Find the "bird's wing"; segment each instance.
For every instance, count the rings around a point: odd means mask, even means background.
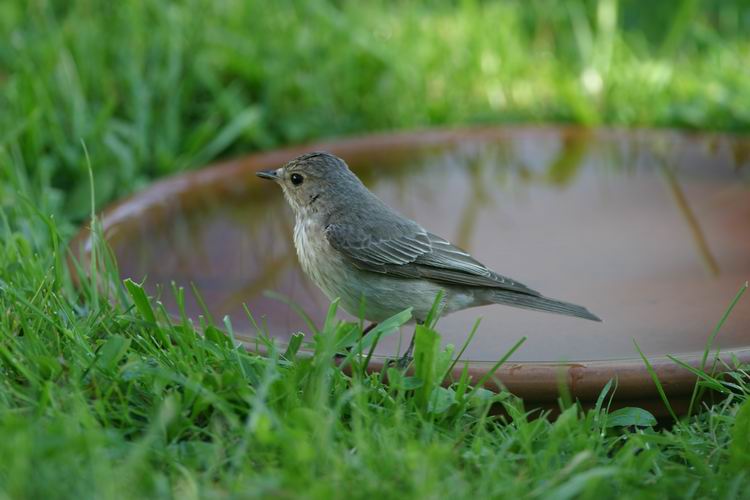
[[[329,224],[325,229],[325,236],[330,245],[352,261],[355,266],[361,269],[403,278],[417,278],[426,279],[446,284],[498,288],[535,296],[540,294],[526,286],[491,270],[473,258],[465,251],[453,245],[444,239],[428,232],[415,223],[410,221],[383,229],[381,225],[378,232],[366,227],[347,224]]]

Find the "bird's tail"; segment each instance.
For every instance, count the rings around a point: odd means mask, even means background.
[[[491,302],[515,307],[541,311],[570,316],[601,322],[600,318],[588,311],[585,307],[541,296],[536,296],[502,290],[493,290],[488,297]]]

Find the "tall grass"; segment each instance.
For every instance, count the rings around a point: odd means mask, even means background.
[[[12,498],[66,497],[243,496],[367,497],[519,496],[570,498],[612,492],[631,495],[689,492],[697,496],[739,495],[749,479],[741,469],[747,458],[740,429],[746,428],[748,381],[741,377],[729,385],[734,397],[667,431],[656,431],[648,413],[632,409],[607,415],[605,402],[613,386],[608,384],[594,409],[586,411],[570,403],[555,421],[540,418],[512,395],[472,388],[466,373],[447,388],[440,384],[451,363],[451,349],[439,351],[439,334],[432,325],[417,328],[414,376],[407,376],[392,367],[370,375],[363,370],[373,337],[358,338],[362,325],[335,320],[336,301],[311,343],[312,356],[298,356],[299,343],[282,351],[268,338],[266,355],[249,354],[232,340],[229,330],[203,320],[196,326],[187,317],[175,324],[160,304],[147,297],[140,285],[126,280],[121,301],[110,301],[94,291],[113,273],[105,259],[80,286],[83,302],[64,273],[60,284],[53,284],[56,255],[34,256],[24,237],[4,231],[4,252],[18,257],[16,278],[0,282],[0,304],[4,310],[0,350],[0,450],[7,458],[0,467],[0,491]],[[410,318],[407,310],[370,334],[377,338]],[[44,224],[41,214],[25,213],[30,222]],[[737,402],[744,402],[736,418]]]

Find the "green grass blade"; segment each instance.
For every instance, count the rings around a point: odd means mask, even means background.
[[[705,347],[701,361],[700,370],[704,371],[707,360],[711,349],[719,332],[740,299],[748,288],[748,282],[746,281],[740,288],[715,327],[708,339]],[[695,403],[700,397],[700,390],[697,382],[693,389],[693,390],[688,408],[688,416],[692,415]]]
[[[144,320],[152,324],[156,324],[156,318],[149,299],[141,285],[134,282],[129,278],[124,280],[124,284],[130,295],[139,313]]]
[[[643,361],[649,374],[651,377],[657,389],[657,391],[661,399],[674,421],[679,424],[679,420],[671,405],[660,381],[653,367],[641,350],[636,340],[634,338],[633,341],[634,345],[639,355]]]
[[[472,397],[478,389],[483,388],[486,383],[507,360],[526,342],[527,338],[525,335],[515,343],[491,368],[476,384],[467,397]]]
[[[441,378],[441,380],[445,380],[450,375],[463,354],[470,344],[474,337],[476,333],[481,322],[481,318],[477,318],[469,334],[465,340],[459,352],[455,357],[453,361]]]
[[[698,379],[702,379],[710,389],[715,390],[724,394],[728,394],[731,392],[723,386],[719,380],[709,375],[704,371],[698,368],[696,368],[671,355],[667,355],[667,357],[676,364],[695,375]]]

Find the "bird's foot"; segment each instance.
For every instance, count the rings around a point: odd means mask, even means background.
[[[385,365],[390,368],[395,368],[398,370],[403,371],[407,369],[411,365],[413,358],[409,356],[400,356],[402,357],[388,359]]]
[[[397,369],[402,370],[406,370],[411,364],[413,360],[413,358],[408,352],[407,354],[395,360],[395,365]]]
[[[413,360],[413,356],[415,337],[413,334],[409,344],[409,345],[405,353],[400,358],[392,360],[394,366],[398,369],[402,370],[406,370],[411,364]]]

